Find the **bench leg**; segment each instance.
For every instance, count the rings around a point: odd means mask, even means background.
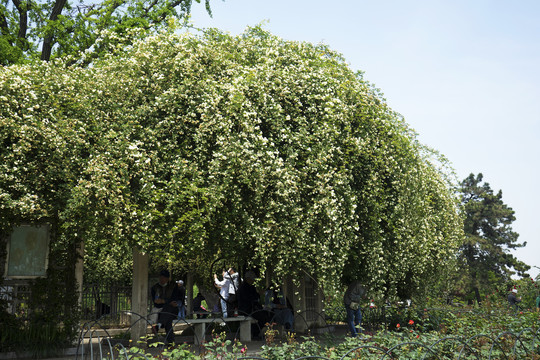
[[[240,341],[243,342],[250,342],[251,340],[251,322],[249,321],[242,321],[240,324]]]
[[[205,323],[199,323],[194,325],[194,344],[198,345],[202,344],[205,340]]]

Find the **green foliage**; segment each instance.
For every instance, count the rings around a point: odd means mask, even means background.
[[[22,57],[23,53],[21,49],[15,46],[9,41],[7,36],[2,36],[0,39],[0,66],[18,63]]]
[[[335,338],[325,341],[309,336],[298,338],[290,334],[281,343],[277,339],[277,331],[269,326],[266,332],[266,343],[255,356],[270,360],[277,359],[294,359],[311,356],[332,359],[381,359],[386,352],[390,352],[393,358],[414,359],[460,359],[509,358],[540,359],[537,334],[539,324],[537,312],[524,312],[520,314],[509,313],[505,307],[493,306],[483,306],[475,308],[466,308],[460,309],[445,307],[434,309],[411,308],[399,309],[402,322],[392,323],[387,329],[365,334],[356,338]],[[236,359],[253,354],[245,352],[246,348],[226,340],[225,334],[214,335],[212,340],[205,345],[206,351],[201,354],[206,359]],[[173,348],[157,355],[146,354],[148,358],[161,358],[165,356],[175,359]],[[178,352],[188,359],[195,358],[194,354],[189,352],[184,345],[178,347]],[[128,357],[140,358],[135,354],[142,354],[142,350],[133,347]]]
[[[534,312],[526,311],[516,314],[507,311],[506,305],[496,306],[492,305],[487,306],[460,309],[444,307],[433,309],[414,308],[396,309],[398,313],[388,314],[390,320],[394,316],[402,320],[398,322],[389,320],[387,329],[368,334],[363,338],[347,338],[342,341],[323,348],[319,353],[332,359],[340,359],[348,351],[352,358],[380,359],[382,355],[381,349],[375,350],[367,346],[378,346],[384,351],[392,350],[392,354],[397,358],[417,359],[460,358],[477,357],[472,355],[473,351],[481,358],[488,358],[491,352],[491,358],[504,358],[502,351],[509,357],[516,351],[520,358],[537,359],[538,345],[531,345],[539,325],[538,314]],[[521,334],[520,341],[514,349],[517,334]],[[469,346],[460,354],[466,341]],[[351,350],[360,346],[366,346],[364,349]],[[502,335],[508,332],[515,334]]]
[[[29,286],[31,290],[30,296],[26,299],[19,299],[22,303],[20,311],[15,315],[10,315],[5,312],[4,308],[0,309],[0,318],[2,339],[0,347],[0,351],[29,351],[38,358],[59,354],[61,350],[71,345],[78,334],[79,327],[78,294],[73,270],[76,257],[73,247],[59,239],[52,245],[49,256],[49,267],[47,271],[47,277],[29,281]]]
[[[526,245],[526,243],[517,243],[518,234],[513,231],[511,225],[515,219],[514,211],[502,201],[502,190],[495,194],[488,183],[483,182],[482,173],[475,176],[471,174],[461,184],[460,192],[462,197],[462,206],[465,217],[464,224],[465,238],[459,250],[459,258],[462,270],[458,273],[465,287],[474,290],[476,301],[480,302],[482,299],[480,293],[487,294],[499,286],[509,281],[511,276],[517,272],[520,276],[527,276],[526,271],[531,267],[516,259],[509,251]]]
[[[270,360],[290,359],[291,360],[306,356],[315,356],[320,355],[323,349],[321,344],[310,337],[305,337],[300,341],[297,340],[294,333],[287,334],[286,343],[277,343],[275,339],[279,331],[276,331],[270,323],[265,333],[266,344],[261,347],[260,355],[264,358]]]
[[[41,358],[53,355],[58,355],[62,349],[70,345],[70,342],[66,341],[67,337],[63,330],[51,323],[39,322],[30,322],[22,326],[17,320],[12,322],[3,323],[0,326],[2,333],[2,345],[0,348],[1,352],[14,351],[20,351],[22,350],[31,352],[37,358]]]
[[[517,280],[512,281],[508,283],[504,287],[500,287],[500,293],[507,294],[509,289],[514,288],[518,289],[518,295],[522,300],[518,306],[523,310],[533,310],[536,306],[536,299],[540,294],[539,282],[531,278],[525,278]]]
[[[282,40],[257,27],[235,37],[211,29],[196,35],[161,32],[97,61],[89,68],[66,66],[63,62],[7,67],[0,74],[0,144],[0,226],[5,231],[18,222],[50,218],[59,220],[58,235],[75,244],[85,238],[86,258],[97,276],[128,271],[132,247],[137,247],[176,268],[204,271],[217,256],[261,268],[271,267],[277,278],[307,272],[329,288],[349,279],[362,279],[375,295],[408,296],[439,274],[461,236],[461,224],[444,160],[420,144],[402,118],[388,107],[378,90],[349,68],[342,57],[325,46]]]
[[[247,348],[240,343],[236,340],[232,341],[226,339],[226,334],[227,333],[223,332],[219,334],[213,333],[210,341],[204,344],[204,349],[201,353],[201,357],[205,359],[214,359],[235,360],[239,358],[246,352]]]
[[[29,60],[48,60],[58,58],[71,58],[70,62],[89,63],[93,59],[101,57],[113,49],[127,45],[136,39],[141,39],[161,28],[171,26],[175,19],[186,19],[190,12],[193,0],[168,0],[162,1],[124,0],[81,1],[76,3],[66,0],[42,1],[16,0],[0,0],[0,65],[23,63]],[[210,15],[210,0],[205,0],[207,10]],[[201,0],[195,0],[199,4]]]
[[[132,346],[127,349],[125,347],[117,345],[115,348],[117,354],[116,358],[121,360],[126,359],[133,359],[137,360],[142,359],[153,359],[151,358],[174,360],[188,360],[201,358],[189,350],[187,344],[182,344],[180,345],[163,349],[157,356],[147,353],[137,346]],[[151,347],[163,346],[163,343],[156,342],[149,345]]]

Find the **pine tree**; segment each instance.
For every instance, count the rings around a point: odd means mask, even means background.
[[[494,287],[508,281],[513,274],[524,276],[530,267],[513,256],[509,251],[514,249],[523,247],[527,244],[518,242],[519,234],[512,230],[511,224],[516,220],[514,210],[504,203],[502,199],[502,190],[495,194],[488,183],[483,181],[483,176],[480,172],[477,176],[470,174],[461,184],[461,198],[464,215],[464,229],[465,237],[459,255],[463,271],[461,275],[465,277],[465,283],[467,287],[473,290],[477,301],[481,301],[480,291],[492,291]]]

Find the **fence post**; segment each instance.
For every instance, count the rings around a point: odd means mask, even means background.
[[[148,309],[148,277],[149,259],[148,254],[143,253],[134,247],[133,252],[133,274],[132,297],[132,312],[135,313],[131,315],[131,338],[134,342],[146,335],[147,322],[139,318],[138,314],[146,318]]]

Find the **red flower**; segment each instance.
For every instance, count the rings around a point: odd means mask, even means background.
[[[400,328],[400,324],[398,323],[396,326],[396,328]]]
[[[411,325],[415,324],[413,323],[415,322],[411,319],[412,320],[409,320],[408,324]]]
[[[246,349],[247,351],[246,347],[242,347],[240,351],[242,355],[243,354],[246,352]]]

